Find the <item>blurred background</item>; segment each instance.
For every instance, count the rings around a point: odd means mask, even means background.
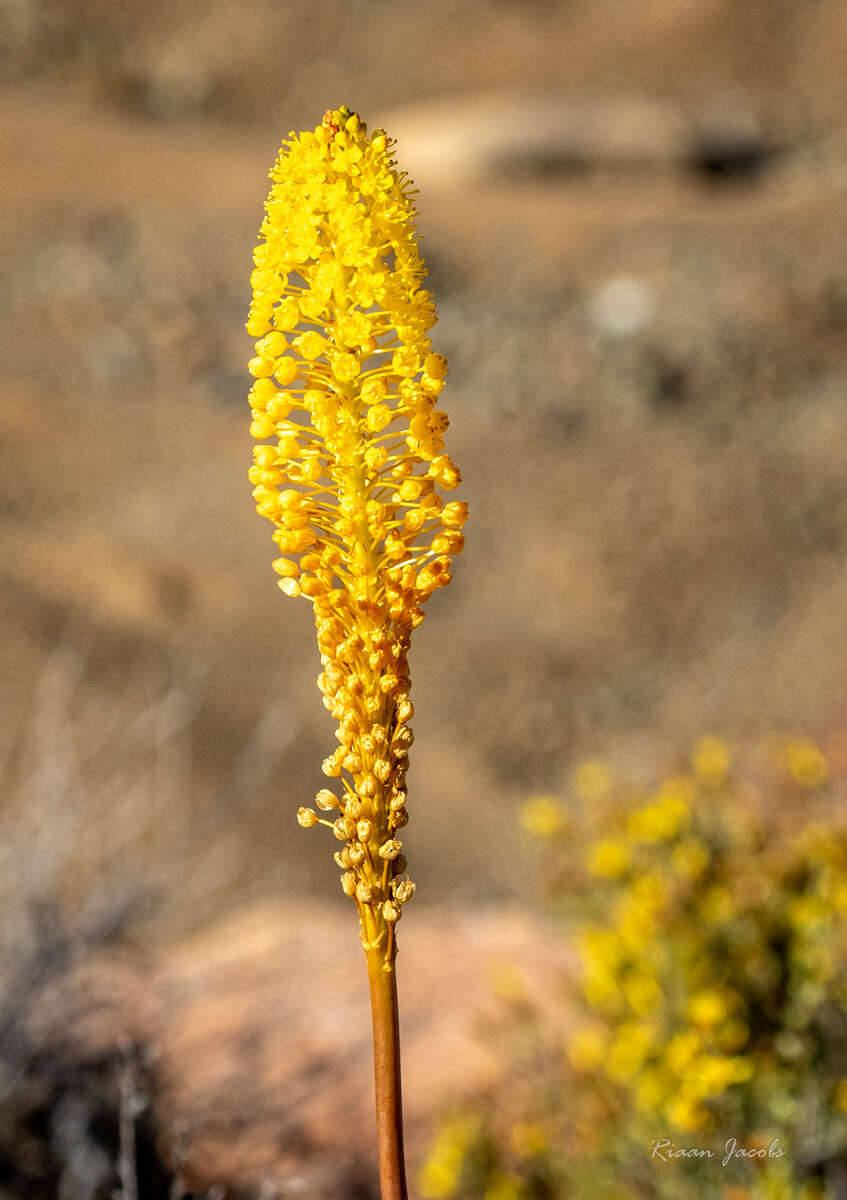
[[[847,375],[847,10],[839,0],[654,0],[514,0],[312,4],[2,0],[0,7],[0,310],[0,779],[0,904],[15,1046],[40,1044],[19,1027],[20,996],[97,947],[129,939],[169,997],[181,970],[205,996],[210,957],[232,980],[284,945],[294,980],[357,948],[325,840],[296,829],[293,812],[321,783],[320,762],[335,740],[314,683],[319,668],[309,605],[281,599],[269,564],[275,550],[250,501],[245,319],[251,258],[272,160],[282,137],[344,102],[398,138],[398,158],[419,184],[420,233],[440,316],[433,344],[450,358],[448,447],[463,471],[472,517],[451,589],[435,598],[412,647],[415,728],[408,849],[419,892],[406,943],[413,1006],[413,938],[436,947],[443,922],[461,930],[482,979],[489,943],[530,957],[543,974],[561,951],[537,946],[543,903],[535,848],[518,834],[523,805],[540,792],[563,796],[579,762],[600,759],[622,777],[644,782],[684,761],[690,744],[712,732],[733,746],[803,731],[837,761],[846,718]],[[84,1146],[77,1084],[61,1083],[64,1117],[0,1175],[0,1196],[58,1194],[77,1200],[118,1184],[92,1167],[68,1169],[58,1145]],[[262,1163],[188,1150],[195,1190],[287,1187],[267,1146]],[[122,1067],[110,1081],[124,1116],[142,1085]],[[310,908],[326,923],[323,958],[298,931]],[[9,1084],[8,1146],[21,1142],[20,1090]],[[27,1077],[33,1049],[6,1053],[10,1080]],[[445,1083],[429,1065],[431,1091],[419,1090],[423,1123]],[[476,991],[456,999],[469,1021]],[[52,1113],[53,1082],[36,1102]]]

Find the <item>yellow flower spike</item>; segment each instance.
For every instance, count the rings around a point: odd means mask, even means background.
[[[318,682],[324,704],[337,723],[339,747],[321,765],[325,776],[341,781],[342,813],[333,823],[302,807],[297,819],[305,828],[325,824],[344,846],[334,854],[342,873],[342,890],[356,905],[369,970],[374,1018],[381,1175],[384,1199],[403,1196],[395,984],[396,924],[415,887],[399,878],[406,866],[395,832],[406,824],[405,781],[411,740],[408,654],[411,632],[422,621],[425,600],[451,580],[450,558],[461,551],[467,506],[459,500],[445,504],[435,490],[453,491],[462,477],[443,447],[448,415],[433,408],[447,374],[446,358],[432,350],[429,331],[437,320],[432,296],[421,286],[427,271],[417,249],[411,184],[391,158],[392,143],[381,129],[370,137],[360,117],[345,106],[327,111],[316,128],[284,139],[274,166],[251,277],[253,295],[246,327],[256,346],[247,368],[256,380],[251,389],[252,435],[260,441],[249,473],[258,512],[273,523],[278,585],[287,595],[304,597],[313,605],[322,669]],[[333,791],[322,789],[316,804],[325,812],[336,806]]]

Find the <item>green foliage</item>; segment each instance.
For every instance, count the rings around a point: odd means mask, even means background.
[[[429,1200],[598,1200],[813,1200],[841,1196],[847,1180],[847,831],[828,763],[814,742],[798,738],[776,743],[733,767],[729,748],[713,737],[695,746],[688,772],[672,775],[646,795],[616,788],[604,764],[586,763],[573,778],[578,805],[543,796],[525,805],[523,827],[544,843],[552,906],[578,949],[576,978],[563,982],[564,1023],[560,1027],[535,997],[513,995],[497,1028],[488,1032],[504,1051],[503,1081],[496,1094],[445,1118],[421,1174],[420,1191]]]

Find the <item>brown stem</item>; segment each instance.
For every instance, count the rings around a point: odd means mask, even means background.
[[[373,1030],[375,1090],[381,1200],[408,1200],[405,1172],[403,1136],[399,1028],[396,977],[393,961],[390,970],[385,970],[385,949],[381,948],[367,951]]]

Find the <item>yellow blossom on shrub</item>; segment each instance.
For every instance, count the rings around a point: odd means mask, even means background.
[[[583,1010],[565,1033],[565,1054],[558,1031],[547,1028],[541,1011],[533,1029],[524,1006],[514,1028],[515,1058],[505,1068],[511,1087],[498,1089],[464,1164],[468,1172],[456,1200],[477,1200],[502,1173],[521,1180],[526,1198],[566,1196],[582,1200],[718,1200],[743,1195],[750,1200],[839,1200],[811,1176],[820,1164],[847,1161],[847,1097],[841,1017],[847,1002],[847,813],[838,791],[827,792],[808,739],[794,739],[795,758],[783,757],[779,776],[763,779],[761,753],[747,770],[743,756],[710,737],[694,748],[692,775],[672,774],[635,803],[630,790],[574,811],[568,838],[549,843],[553,899],[579,956],[578,994]],[[716,1160],[645,1162],[645,1151],[656,1138],[717,1153]],[[549,1145],[535,1157],[516,1156],[510,1130],[521,1124],[543,1124]],[[740,1147],[766,1155],[775,1138],[785,1154],[721,1163],[720,1148],[731,1135]]]
[[[602,802],[610,795],[613,784],[613,775],[610,768],[605,764],[597,760],[589,760],[577,767],[572,776],[572,786],[575,793],[580,800],[587,804]]]
[[[561,803],[553,797],[547,796],[540,796],[527,801],[522,810],[521,819],[524,830],[534,836],[541,838],[548,838],[554,836],[565,828],[567,824],[567,815]]]
[[[589,871],[596,876],[608,878],[617,878],[625,872],[630,862],[630,855],[627,846],[622,842],[618,840],[607,838],[594,843],[589,851],[588,864]]]
[[[462,1173],[465,1156],[477,1131],[478,1123],[472,1118],[454,1118],[441,1128],[419,1176],[418,1185],[421,1196],[426,1200],[447,1200],[455,1195]]]
[[[796,738],[790,740],[786,749],[788,764],[792,775],[801,786],[808,788],[816,788],[822,786],[829,778],[829,768],[825,757],[818,747],[811,739]]]
[[[578,1070],[590,1070],[600,1067],[607,1057],[609,1046],[609,1035],[604,1027],[596,1024],[577,1028],[569,1036],[566,1043],[566,1053],[573,1066]]]
[[[695,747],[692,757],[692,766],[697,781],[707,787],[717,787],[725,781],[729,773],[731,762],[731,756],[728,747],[719,739],[713,736],[708,736],[699,741]]]
[[[705,989],[694,994],[690,999],[687,1006],[687,1014],[693,1025],[706,1028],[712,1028],[725,1020],[729,1012],[729,1008],[725,994],[715,989]]]

